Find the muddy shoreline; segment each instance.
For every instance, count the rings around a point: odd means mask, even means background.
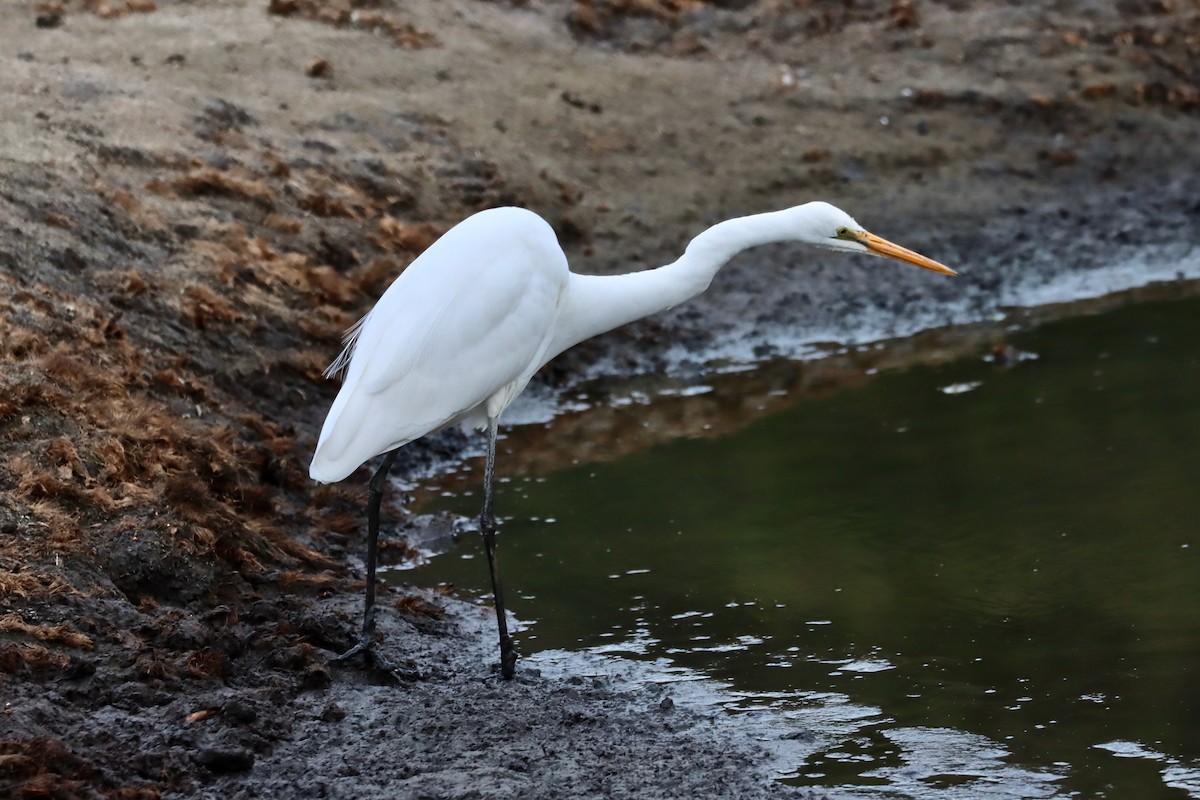
[[[389,650],[405,657],[411,678],[398,687],[360,669],[328,664],[357,635],[363,475],[331,488],[311,485],[306,463],[335,388],[320,377],[342,334],[414,255],[464,214],[493,204],[527,204],[553,222],[576,270],[615,272],[670,261],[689,237],[718,219],[820,198],[840,204],[870,228],[961,269],[955,281],[774,247],[733,262],[698,301],[575,348],[546,369],[532,390],[549,402],[600,377],[662,374],[684,381],[716,363],[813,355],[826,343],[884,339],[946,324],[991,320],[1011,306],[1176,280],[1173,258],[1191,279],[1200,232],[1196,10],[1159,3],[1054,2],[1032,12],[1003,2],[660,2],[428,0],[376,3],[224,0],[10,3],[0,9],[0,57],[8,109],[0,127],[0,358],[4,365],[0,410],[0,794],[17,797],[738,797],[813,796],[772,780],[782,751],[800,759],[813,732],[774,723],[751,730],[702,701],[644,681],[636,664],[596,678],[521,669],[512,684],[496,680],[487,610],[414,586],[389,592],[381,624]],[[450,431],[404,450],[395,472],[420,475],[459,461],[475,442]],[[966,345],[916,335],[890,350],[894,367],[990,342],[995,330]],[[868,365],[849,350],[812,368],[812,387],[851,385]],[[566,447],[605,444],[593,425]],[[405,531],[398,496],[386,513]]]

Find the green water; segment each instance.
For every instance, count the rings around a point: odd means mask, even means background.
[[[607,462],[582,464],[542,475],[516,475],[500,460],[501,561],[512,612],[530,624],[518,637],[525,656],[547,649],[586,649],[670,662],[728,681],[737,691],[769,693],[769,703],[783,710],[815,691],[876,710],[873,716],[798,763],[789,782],[859,796],[1068,796],[1126,798],[1200,797],[1200,301],[1194,299],[1141,305],[1012,334],[1009,343],[1038,357],[1003,368],[976,356],[949,364],[878,375],[861,386],[801,401],[717,438],[681,438]],[[485,563],[474,535],[404,578],[426,583],[444,581],[481,595],[487,586]],[[987,757],[1017,771],[1005,777],[976,766],[951,740],[960,734],[994,747]],[[437,505],[474,515],[477,496],[441,499]]]

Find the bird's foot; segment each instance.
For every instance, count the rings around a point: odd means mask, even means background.
[[[355,645],[345,652],[330,659],[330,663],[338,663],[347,661],[360,654],[364,656],[364,662],[368,668],[382,673],[396,683],[408,682],[420,679],[421,675],[411,664],[401,664],[396,662],[379,652],[374,636],[364,634]]]
[[[372,636],[368,635],[363,635],[355,645],[348,650],[330,659],[330,663],[337,663],[349,660],[360,654],[365,654],[369,661],[371,657],[374,646],[374,640]]]

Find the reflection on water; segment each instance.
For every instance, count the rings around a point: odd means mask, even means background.
[[[1014,335],[1003,365],[972,358],[877,376],[854,387],[765,412],[740,407],[744,427],[724,437],[675,439],[610,461],[524,475],[503,457],[497,508],[506,518],[500,553],[513,612],[529,624],[519,636],[523,652],[548,665],[564,649],[659,661],[726,681],[744,704],[795,714],[812,733],[811,745],[791,764],[789,783],[838,789],[837,796],[1200,797],[1200,347],[1200,300],[1149,303]],[[472,535],[450,552],[404,577],[421,582],[447,581],[482,595],[488,581]],[[653,407],[688,415],[688,403],[712,403],[712,395],[682,393]],[[473,515],[477,497],[440,499],[439,505]],[[505,444],[519,450],[524,435],[518,430]]]

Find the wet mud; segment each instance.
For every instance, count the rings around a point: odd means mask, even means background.
[[[338,486],[314,487],[306,462],[335,388],[320,376],[342,334],[414,256],[463,215],[493,204],[526,204],[552,221],[576,270],[607,273],[668,262],[700,228],[725,217],[821,198],[840,204],[873,230],[960,269],[954,282],[777,247],[734,262],[698,301],[585,344],[547,367],[533,390],[550,397],[603,375],[696,374],[714,359],[766,360],[818,342],[906,334],[923,327],[990,318],[1019,292],[1165,245],[1180,254],[1197,241],[1198,10],[1186,4],[1053,2],[1032,10],[1002,2],[666,2],[426,0],[422,2],[75,0],[4,4],[0,21],[6,112],[0,123],[0,639],[0,794],[16,797],[768,797],[802,792],[772,781],[770,746],[730,728],[723,716],[630,680],[572,678],[523,669],[511,684],[496,679],[486,610],[413,586],[386,595],[385,646],[408,665],[403,684],[329,660],[357,636],[365,470]],[[454,430],[405,449],[395,473],[430,474],[475,444]],[[386,514],[405,528],[398,491]]]

